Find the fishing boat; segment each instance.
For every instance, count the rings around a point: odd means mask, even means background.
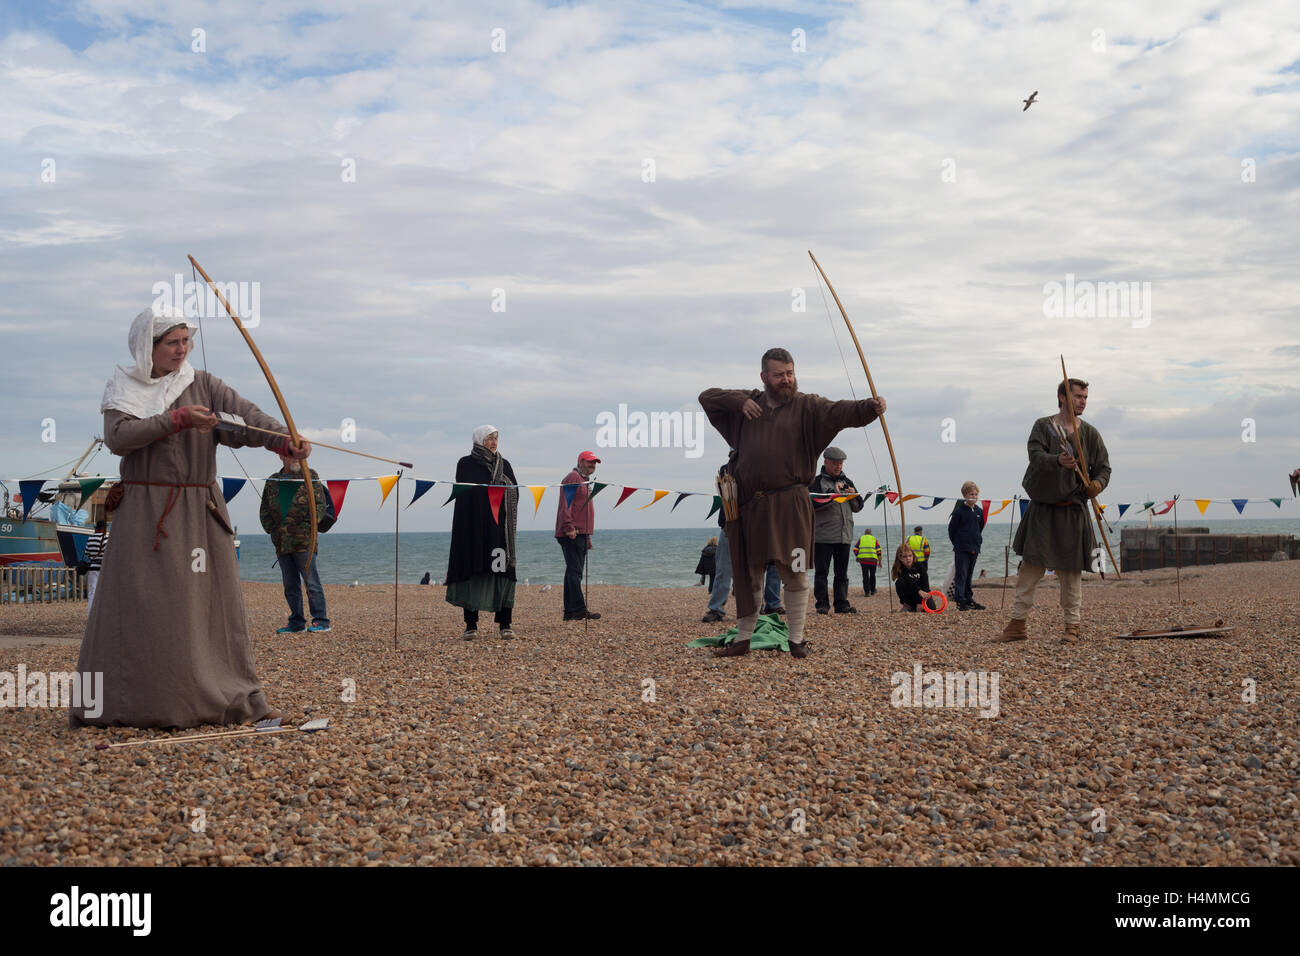
[[[109,487],[117,482],[116,478],[82,475],[78,470],[104,443],[97,436],[65,478],[54,487],[33,492],[34,501],[24,510],[21,493],[16,497],[4,481],[0,481],[4,504],[0,508],[0,566],[23,565],[48,565],[74,567],[82,559],[86,542],[93,532],[95,521],[105,518],[104,498]],[[84,502],[85,491],[92,483],[95,489]]]

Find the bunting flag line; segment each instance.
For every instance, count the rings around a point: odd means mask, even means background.
[[[247,479],[243,478],[221,477],[223,498],[226,503],[229,503],[247,483]]]
[[[541,485],[537,486],[528,486],[528,489],[532,495],[535,503],[535,517],[536,517],[546,486]]]
[[[398,483],[399,475],[392,475],[390,476],[383,476],[376,479],[379,483],[382,490],[382,495],[380,507],[381,509],[389,494]]]
[[[436,480],[430,480],[414,479],[416,484],[414,493],[407,506],[408,509],[421,497],[437,484]]]
[[[335,519],[337,521],[342,509],[349,482],[349,479],[333,479],[326,482],[334,507]]]

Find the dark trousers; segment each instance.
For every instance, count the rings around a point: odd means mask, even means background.
[[[701,576],[702,578],[701,583],[705,585],[711,593],[715,576],[713,572],[709,572]]]
[[[833,586],[835,611],[840,611],[849,606],[848,595],[848,577],[847,570],[850,553],[850,544],[815,543],[815,556],[814,594],[816,607],[829,609],[827,582],[832,560],[834,564],[834,579]]]
[[[954,592],[956,600],[959,604],[967,603],[973,603],[972,575],[978,552],[974,553],[963,551],[954,551]]]
[[[307,623],[303,615],[302,584],[305,583],[308,595],[309,607],[313,622],[328,627],[330,623],[326,611],[326,603],[315,560],[308,561],[307,552],[297,552],[279,556],[278,562],[282,575],[285,595],[290,612],[288,626],[295,630],[305,629]]]
[[[582,579],[589,546],[589,535],[579,534],[572,539],[565,537],[557,538],[564,555],[566,566],[564,581],[564,614],[582,613],[587,610],[582,588]]]
[[[863,578],[863,588],[865,596],[872,596],[876,591],[876,574],[877,566],[862,564],[861,566]]]
[[[494,613],[494,620],[502,629],[511,627],[513,607],[503,607]],[[467,630],[476,630],[480,611],[463,607],[463,613],[465,624]]]

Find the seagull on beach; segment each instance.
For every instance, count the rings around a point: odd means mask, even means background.
[[[1024,107],[1022,112],[1027,111],[1030,106],[1035,102],[1039,91],[1033,91],[1030,96],[1030,97],[1024,100]]]

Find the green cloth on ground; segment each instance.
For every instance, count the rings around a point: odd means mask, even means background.
[[[751,650],[777,649],[788,653],[788,628],[777,613],[758,616],[750,645]],[[703,637],[688,643],[687,647],[702,647],[719,646],[731,643],[738,634],[738,627],[733,627],[726,632],[712,637]]]
[[[506,574],[479,573],[466,580],[448,584],[446,590],[446,601],[456,606],[481,611],[496,611],[504,607],[513,607],[515,601],[516,581],[510,580]]]

